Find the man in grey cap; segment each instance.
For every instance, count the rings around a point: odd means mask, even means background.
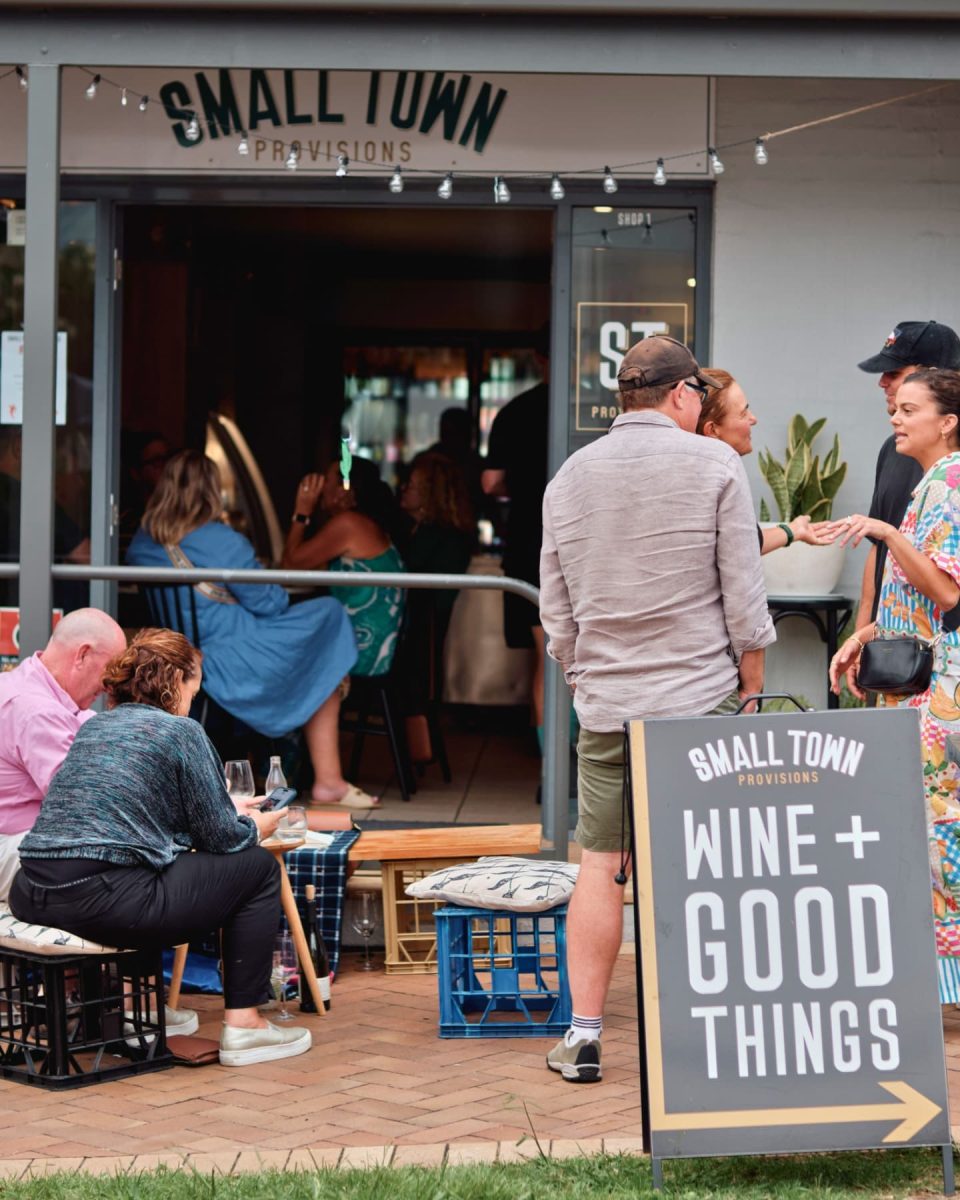
[[[577,838],[584,852],[567,922],[567,955],[573,1006],[572,1028],[546,1058],[548,1066],[570,1082],[592,1082],[601,1078],[600,1041],[604,1004],[622,937],[623,885],[626,881],[622,789],[624,766],[622,725],[626,719],[734,712],[743,696],[762,690],[765,647],[775,640],[761,570],[753,502],[739,455],[725,443],[694,434],[708,385],[689,349],[673,339],[659,334],[639,342],[624,356],[618,377],[623,410],[606,435],[571,456],[548,486],[544,498],[540,606],[549,653],[563,668],[580,722]]]
[[[878,385],[885,394],[888,414],[892,416],[896,408],[896,397],[901,385],[910,374],[924,367],[960,369],[960,338],[950,326],[931,321],[901,321],[888,336],[880,353],[857,364],[862,371],[879,375]],[[892,434],[882,445],[877,461],[875,484],[869,515],[899,528],[913,491],[924,472],[915,459],[897,453]],[[885,545],[874,543],[868,555],[863,572],[861,594],[855,629],[874,621],[887,553]]]

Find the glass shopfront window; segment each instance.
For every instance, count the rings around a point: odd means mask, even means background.
[[[651,334],[666,333],[693,348],[696,280],[695,273],[697,225],[694,208],[647,208],[598,206],[575,208],[573,216],[572,291],[572,390],[571,451],[602,434],[620,412],[617,374],[623,355],[630,345]]]
[[[64,202],[60,208],[59,297],[59,332],[56,413],[56,459],[54,553],[56,561],[89,562],[91,507],[91,449],[93,392],[95,247],[96,205],[91,202]],[[25,231],[22,198],[0,198],[0,562],[19,561]],[[17,581],[0,579],[0,659],[16,653],[12,640],[16,626]],[[54,589],[54,607],[65,611],[88,604],[88,584],[58,583]]]

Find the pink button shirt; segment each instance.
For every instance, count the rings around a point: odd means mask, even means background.
[[[94,715],[92,711],[81,710],[42,664],[41,653],[36,653],[11,672],[0,674],[0,834],[16,834],[32,828],[52,778],[62,763],[80,726]]]

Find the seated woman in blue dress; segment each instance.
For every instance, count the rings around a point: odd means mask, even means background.
[[[338,803],[347,808],[372,808],[377,801],[343,779],[339,755],[338,732],[341,680],[351,672],[357,656],[353,630],[341,604],[330,598],[312,599],[291,607],[286,593],[279,585],[200,583],[194,586],[198,628],[197,636],[204,655],[204,688],[221,707],[266,737],[279,737],[302,726],[314,771],[313,802],[320,804]],[[251,542],[222,521],[221,483],[216,463],[197,451],[184,451],[171,458],[148,505],[142,523],[129,548],[126,560],[134,566],[259,569]],[[189,585],[180,585],[182,609],[189,612]]]
[[[348,614],[356,637],[358,657],[351,674],[368,677],[385,674],[392,665],[405,602],[402,589],[394,587],[372,587],[362,584],[363,574],[404,571],[404,564],[391,538],[400,518],[391,492],[381,480],[376,466],[367,459],[353,458],[346,488],[339,461],[331,464],[325,474],[307,474],[298,487],[293,518],[284,548],[283,566],[292,569],[327,569],[355,573],[355,583],[331,589]],[[325,519],[317,532],[309,538],[304,537],[319,503]]]

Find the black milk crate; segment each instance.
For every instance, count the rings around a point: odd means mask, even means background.
[[[124,951],[76,954],[43,954],[2,947],[0,951],[0,1077],[36,1086],[57,1089],[77,1087],[173,1066],[173,1060],[166,1044],[160,951]]]

